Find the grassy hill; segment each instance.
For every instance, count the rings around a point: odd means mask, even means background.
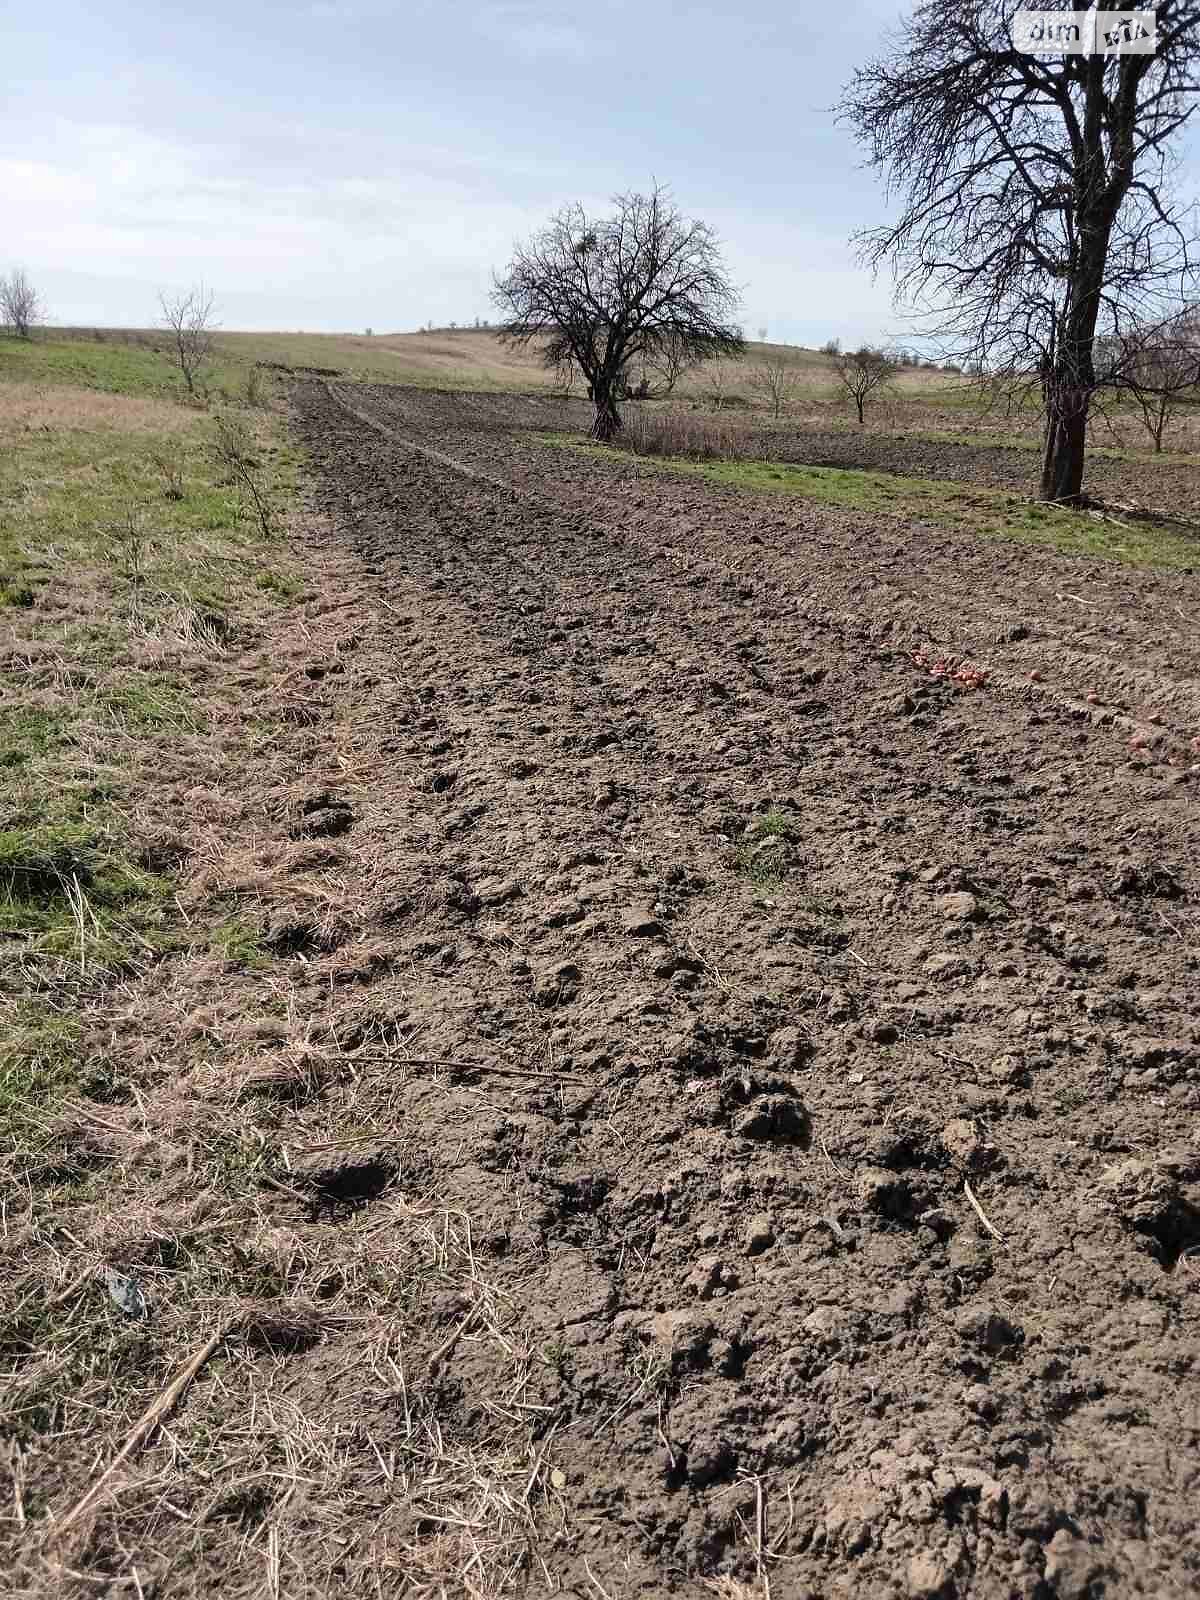
[[[210,386],[232,393],[243,388],[247,371],[257,362],[277,363],[292,368],[330,369],[348,378],[432,388],[505,391],[553,388],[553,376],[540,363],[534,351],[507,348],[494,330],[470,329],[372,335],[344,334],[221,332],[217,341],[218,361]],[[28,377],[87,385],[93,373],[103,370],[107,388],[126,371],[130,392],[140,391],[160,368],[168,378],[166,336],[159,330],[70,329],[46,329],[32,347],[20,353]],[[752,382],[753,368],[767,360],[781,360],[796,369],[796,398],[811,401],[834,398],[835,390],[826,360],[818,351],[796,346],[750,342],[743,360],[720,364],[725,402],[757,403]],[[899,380],[899,392],[921,400],[946,400],[960,385],[952,375],[923,371],[906,371]],[[715,369],[708,365],[684,376],[675,392],[680,399],[712,398]],[[0,362],[16,359],[12,341],[3,341]]]

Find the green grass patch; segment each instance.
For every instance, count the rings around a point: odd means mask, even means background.
[[[77,1020],[53,1010],[38,1000],[25,1000],[10,1008],[4,1018],[3,1039],[0,1043],[0,1140],[13,1144],[28,1130],[37,1117],[63,1096],[80,1091],[87,1074],[81,1043],[81,1029]]]
[[[257,589],[281,602],[289,602],[303,592],[303,585],[294,577],[288,574],[266,569],[256,575],[254,582]]]
[[[192,697],[188,686],[161,672],[143,672],[133,674],[100,695],[100,704],[132,730],[155,730],[170,729],[192,732],[199,731],[202,724],[191,702]]]
[[[12,381],[55,386],[66,386],[128,396],[181,397],[185,391],[183,376],[171,359],[165,335],[158,337],[149,333],[130,338],[112,334],[99,339],[61,338],[48,330],[27,341],[0,334],[0,382]],[[244,392],[245,378],[242,364],[220,353],[204,377],[205,386],[213,396],[235,398]]]
[[[35,707],[7,707],[0,704],[0,771],[18,769],[39,758],[48,755],[64,738],[64,721],[60,715]]]
[[[62,895],[65,882],[77,878],[90,883],[92,879],[92,864],[96,858],[94,835],[80,826],[69,824],[45,826],[0,830],[0,899],[10,905],[37,904],[47,898]]]
[[[155,950],[170,889],[167,881],[129,862],[117,844],[98,828],[66,818],[0,830],[0,935],[24,935],[27,952],[54,958],[78,958],[79,966],[118,970],[130,966],[139,951]]]
[[[84,561],[129,584],[176,592],[202,586],[212,562],[227,568],[232,551],[217,543],[206,549],[194,537],[199,533],[236,532],[245,509],[236,489],[217,481],[215,466],[208,460],[206,432],[200,424],[183,437],[77,430],[22,436],[17,450],[0,450],[0,570],[21,574],[15,581],[31,606],[64,569]],[[183,501],[166,500],[153,456],[156,448],[173,451],[187,463],[189,487]],[[228,588],[228,569],[221,587]]]
[[[734,870],[760,894],[771,896],[777,895],[782,887],[790,854],[788,847],[795,838],[794,822],[777,808],[773,807],[754,819],[747,832],[733,850],[731,861]]]
[[[9,606],[20,609],[31,607],[35,600],[35,591],[25,576],[27,564],[11,551],[8,558],[12,564],[8,569],[0,572],[0,607]]]
[[[926,523],[986,539],[1042,546],[1073,555],[1096,556],[1138,566],[1189,568],[1200,564],[1200,536],[1169,523],[1140,519],[1121,526],[1091,514],[1033,502],[1004,491],[934,479],[905,476],[870,470],[804,466],[762,461],[697,462],[641,456],[619,448],[584,443],[569,434],[543,433],[531,435],[537,442],[638,463],[644,467],[699,477],[727,487],[758,492],[790,494],[838,508]]]
[[[211,946],[226,962],[243,967],[260,968],[268,964],[271,958],[256,929],[240,918],[234,918],[212,929]]]
[[[106,342],[67,348],[39,339],[0,342],[0,593],[13,655],[0,680],[0,967],[10,991],[52,983],[81,996],[111,975],[154,959],[184,940],[168,880],[144,869],[129,814],[143,774],[172,743],[205,732],[194,685],[197,654],[224,654],[297,589],[273,536],[267,539],[215,454],[213,419],[202,411],[144,399],[170,369],[151,349]],[[277,508],[295,483],[298,455],[282,442],[275,419],[260,412],[239,412],[264,490]],[[76,388],[51,391],[24,383],[5,389],[5,378],[79,380],[81,372],[109,393],[102,402]],[[231,959],[253,960],[253,943],[229,935]]]

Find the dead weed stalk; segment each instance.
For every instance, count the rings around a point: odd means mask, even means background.
[[[268,540],[271,535],[270,513],[266,497],[259,480],[259,466],[252,442],[247,432],[238,420],[228,415],[217,415],[214,419],[216,437],[215,448],[217,458],[237,484],[250,496],[258,518],[263,538]]]

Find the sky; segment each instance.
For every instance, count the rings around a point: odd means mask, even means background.
[[[830,109],[855,66],[877,52],[902,12],[902,0],[848,0],[817,8],[811,1],[617,0],[587,5],[546,0],[205,0],[152,4],[120,0],[57,0],[39,7],[0,2],[0,56],[7,82],[0,110],[0,268],[25,267],[57,324],[148,326],[158,317],[158,297],[207,284],[224,328],[391,332],[489,317],[492,272],[560,206],[578,200],[602,213],[615,193],[667,183],[683,211],[716,227],[743,300],[742,321],[749,335],[805,344],[903,337],[904,323],[890,312],[891,285],[857,266],[849,235],[884,215],[879,183]]]

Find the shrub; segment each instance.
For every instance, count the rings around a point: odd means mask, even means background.
[[[731,460],[751,458],[761,454],[761,440],[756,446],[745,428],[708,415],[678,411],[639,411],[628,420],[624,443],[638,454],[699,460]]]

